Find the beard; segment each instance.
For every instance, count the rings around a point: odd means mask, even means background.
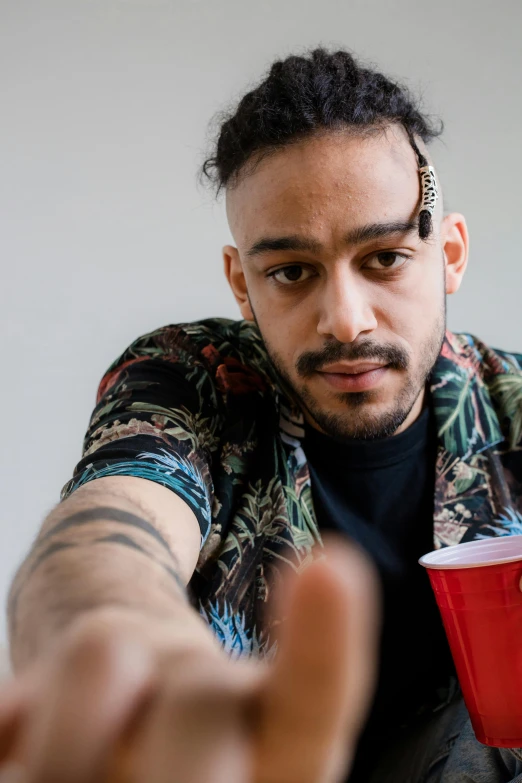
[[[315,398],[306,384],[292,381],[277,353],[262,335],[268,355],[273,366],[294,399],[324,433],[337,439],[352,439],[375,440],[392,436],[404,423],[426,386],[427,381],[440,354],[446,330],[446,302],[445,297],[442,311],[429,336],[420,347],[419,353],[420,359],[418,366],[414,368],[410,355],[404,348],[391,344],[384,344],[371,340],[347,344],[336,341],[327,343],[322,350],[302,353],[296,363],[296,376],[304,381],[325,366],[337,361],[375,360],[388,366],[390,370],[401,371],[405,376],[405,384],[386,409],[378,412],[372,409],[380,393],[376,390],[336,393],[335,399],[345,410],[341,412],[326,411]]]

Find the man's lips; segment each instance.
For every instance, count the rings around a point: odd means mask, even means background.
[[[360,362],[340,362],[327,365],[322,368],[320,372],[331,373],[348,374],[350,375],[363,373],[377,369],[383,368],[385,365],[380,362],[362,361]]]
[[[375,387],[383,378],[390,366],[369,362],[354,364],[342,364],[342,363],[330,365],[317,372],[329,385],[339,391],[352,392],[358,392],[368,390]]]

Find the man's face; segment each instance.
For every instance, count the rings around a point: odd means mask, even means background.
[[[329,434],[346,437],[371,438],[388,436],[406,427],[420,411],[427,377],[439,353],[445,330],[445,269],[441,224],[441,204],[434,216],[434,232],[428,241],[420,241],[416,226],[420,194],[417,160],[404,132],[396,127],[366,137],[340,133],[315,137],[289,146],[265,159],[234,188],[227,192],[227,213],[237,249],[227,246],[224,251],[228,277],[244,317],[256,320],[273,364],[297,397],[310,424]]]

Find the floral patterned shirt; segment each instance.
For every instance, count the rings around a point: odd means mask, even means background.
[[[63,499],[82,484],[102,476],[131,475],[159,482],[183,498],[195,513],[201,532],[201,552],[189,589],[191,599],[231,655],[266,655],[273,651],[271,628],[277,618],[266,619],[266,603],[283,564],[303,569],[321,548],[321,538],[313,508],[309,472],[302,445],[304,434],[302,413],[282,386],[269,361],[258,328],[250,322],[210,318],[203,321],[163,327],[135,340],[109,368],[99,387],[97,401],[84,442],[82,458],[62,492]],[[438,434],[433,535],[435,549],[478,538],[522,533],[522,356],[491,349],[471,335],[448,332],[429,383]]]

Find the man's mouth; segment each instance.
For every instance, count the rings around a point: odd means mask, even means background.
[[[359,392],[369,390],[376,387],[383,379],[389,370],[389,365],[385,365],[376,362],[363,361],[359,362],[342,362],[329,365],[318,371],[318,375],[331,387],[338,391],[349,392]]]

